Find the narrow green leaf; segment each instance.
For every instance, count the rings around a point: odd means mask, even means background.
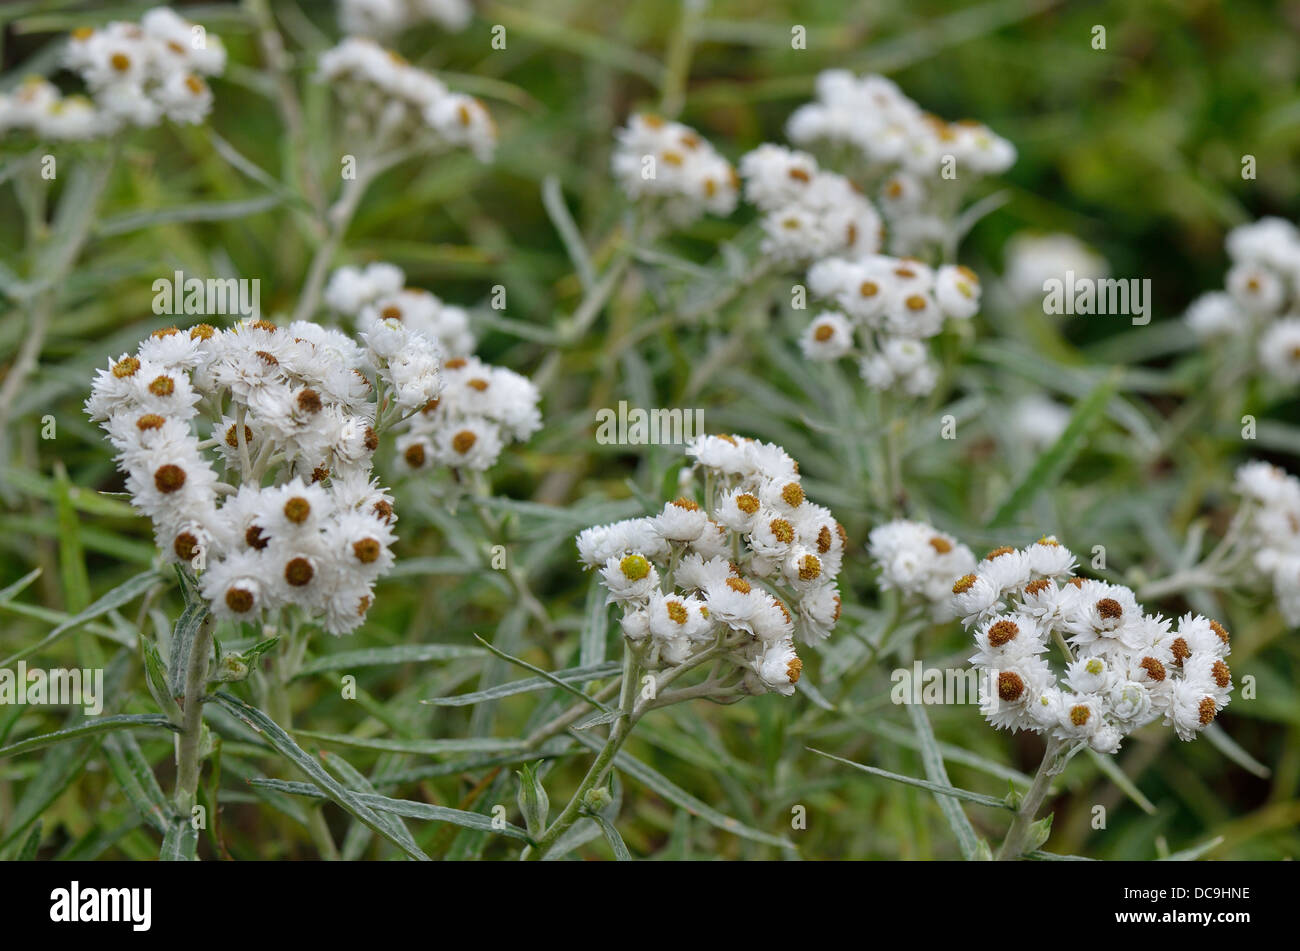
[[[1104,774],[1136,804],[1148,815],[1154,815],[1158,812],[1155,806],[1123,771],[1111,756],[1099,753],[1089,748],[1088,753],[1100,770]]]
[[[489,651],[502,659],[535,673],[552,684],[586,701],[602,711],[609,712],[610,708],[605,704],[566,682],[558,676],[500,650],[476,634],[473,636]],[[615,665],[616,669],[621,666]]]
[[[422,755],[441,755],[451,753],[490,752],[506,752],[522,749],[523,740],[485,737],[475,737],[460,739],[398,739],[364,738],[346,735],[303,730],[297,730],[297,735],[333,745],[382,752]]]
[[[471,693],[421,700],[421,704],[443,707],[463,706],[533,691],[553,688],[557,679],[565,684],[605,678],[618,673],[622,669],[619,662],[607,662],[598,664],[567,669],[557,672],[550,677],[538,677],[515,681]]]
[[[601,814],[597,813],[588,813],[589,817],[598,824],[617,861],[631,861],[633,858],[621,836],[611,821]]]
[[[542,182],[541,194],[543,205],[557,231],[584,290],[589,290],[594,283],[595,278],[590,256],[580,232],[565,202],[559,179],[553,175],[548,175]]]
[[[321,757],[326,766],[335,772],[346,786],[355,793],[378,795],[368,779],[359,771],[340,756],[329,752],[322,752]],[[391,813],[379,811],[378,816],[394,839],[399,839],[405,842],[410,849],[418,851],[419,847],[402,821]],[[354,828],[364,829],[359,824]]]
[[[43,829],[43,822],[39,820],[33,825],[29,835],[15,857],[16,862],[36,861]]]
[[[943,759],[923,704],[906,704],[907,710],[918,738],[923,765],[929,780],[937,785],[952,790],[952,785],[947,774]],[[963,857],[968,861],[974,860],[980,852],[980,839],[960,805],[949,796],[939,794],[937,801],[958,841]]]
[[[1257,760],[1243,748],[1217,723],[1211,723],[1203,732],[1204,737],[1209,740],[1214,747],[1235,763],[1259,778],[1267,778],[1271,775],[1271,771],[1268,767]]]
[[[1010,491],[989,522],[989,527],[998,527],[1006,524],[1027,507],[1039,492],[1055,485],[1066,473],[1083,446],[1087,436],[1094,424],[1103,413],[1117,386],[1120,374],[1118,369],[1096,384],[1092,391],[1077,405],[1069,422],[1054,444],[1042,453],[1019,483]]]
[[[23,740],[0,749],[0,759],[42,748],[58,743],[117,730],[147,727],[155,727],[176,730],[175,726],[164,716],[156,714],[130,714],[98,717],[73,727]]]
[[[883,778],[929,790],[938,794],[952,797],[991,807],[1005,809],[1010,808],[1007,803],[996,798],[955,787],[941,785],[858,763],[809,747],[810,751],[827,758]]]
[[[297,766],[328,798],[414,859],[427,860],[428,856],[418,849],[410,850],[407,844],[391,836],[384,824],[374,812],[360,801],[357,794],[344,787],[311,756],[299,747],[288,734],[261,711],[224,692],[213,694],[214,700],[265,738],[278,751]]]
[[[1219,836],[1198,845],[1173,853],[1160,861],[1193,861],[1210,852],[1222,844],[1224,840],[1224,836]]]
[[[433,821],[443,821],[479,831],[496,833],[529,842],[528,834],[524,829],[509,823],[495,823],[490,817],[477,813],[408,800],[400,800],[376,794],[355,793],[356,798],[370,808],[409,818]],[[309,784],[267,779],[252,779],[249,783],[282,792],[322,799],[324,793]]]
[[[295,675],[296,678],[332,671],[386,665],[457,659],[486,656],[487,652],[480,648],[469,646],[438,644],[423,644],[378,648],[368,648],[338,652],[318,657],[304,664]]]
[[[130,212],[103,220],[96,231],[98,237],[111,237],[162,225],[229,220],[252,216],[269,210],[281,204],[282,200],[280,195],[272,194],[251,199],[211,202],[198,202],[176,207]]]
[[[794,844],[787,839],[756,829],[720,812],[677,786],[661,774],[624,751],[620,751],[615,757],[614,762],[618,769],[639,781],[664,798],[719,829],[753,841],[784,849],[795,849]],[[603,744],[602,740],[571,731],[572,735],[589,748],[598,751]]]
[[[128,603],[143,593],[154,584],[162,581],[164,576],[158,570],[149,570],[137,575],[106,593],[86,608],[62,622],[40,641],[14,654],[0,662],[0,667],[7,667],[48,647],[67,633],[85,622],[101,616]]]
[[[10,601],[33,583],[42,574],[42,569],[38,567],[11,584],[0,590],[0,604]]]
[[[104,739],[103,748],[115,779],[139,815],[159,832],[166,835],[172,815],[171,807],[132,733],[120,732]]]

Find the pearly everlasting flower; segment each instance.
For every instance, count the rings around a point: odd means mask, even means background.
[[[461,32],[468,26],[473,14],[472,5],[466,0],[338,0],[338,17],[341,28],[348,35],[386,38],[430,22],[449,32]]]
[[[1147,615],[1129,588],[1074,576],[1075,557],[1054,539],[1046,538],[1024,549],[996,548],[953,586],[952,607],[972,632],[976,650],[971,659],[983,682],[982,713],[998,729],[1025,730],[1088,746],[1100,753],[1116,753],[1125,735],[1157,719],[1173,727],[1180,739],[1191,740],[1230,700],[1231,676],[1226,660],[1230,638],[1220,623],[1189,613],[1175,624],[1159,615]],[[1047,657],[1062,645],[1067,653],[1059,676]]]
[[[881,218],[872,204],[847,179],[831,171],[821,170],[812,156],[767,143],[743,156],[739,166],[746,199],[760,208],[763,234],[762,253],[779,264],[798,265],[830,256],[861,256],[875,253],[880,247],[882,232]]]
[[[391,383],[403,420],[398,426],[397,446],[400,463],[409,472],[442,466],[481,472],[494,466],[506,444],[525,441],[541,427],[538,390],[529,379],[506,368],[490,366],[473,356],[475,341],[465,309],[445,303],[427,290],[404,287],[405,274],[392,264],[373,263],[362,269],[344,266],[333,273],[323,293],[327,304],[356,325],[370,349],[390,359],[384,380]]]
[[[610,602],[623,606],[622,629],[648,671],[679,667],[709,652],[730,665],[732,685],[747,693],[793,693],[802,670],[795,641],[816,642],[828,637],[839,618],[840,602],[836,582],[845,550],[845,535],[828,510],[805,497],[795,462],[780,447],[736,436],[702,436],[688,444],[687,453],[709,477],[710,497],[699,501],[685,496],[667,503],[657,515],[588,528],[576,538],[581,561],[599,572]]]
[[[371,456],[377,447],[375,389],[393,374],[393,361],[339,332],[299,321],[282,328],[268,322],[245,320],[224,331],[202,323],[184,332],[175,328],[157,331],[132,354],[123,354],[98,373],[85,409],[107,431],[134,506],[151,519],[163,558],[195,570],[200,590],[218,619],[255,623],[270,621],[280,610],[294,607],[335,635],[360,626],[372,602],[374,583],[393,566],[393,500],[371,477]]]
[[[1258,364],[1270,378],[1289,388],[1300,384],[1300,232],[1289,222],[1273,216],[1233,229],[1226,238],[1226,248],[1232,263],[1225,276],[1223,290],[1211,292],[1193,301],[1183,318],[1198,339],[1206,340],[1242,336],[1254,347]]]
[[[449,90],[440,80],[410,64],[398,54],[364,37],[350,36],[319,56],[318,77],[334,86],[351,116],[370,125],[369,134],[388,148],[402,143],[432,151],[461,147],[467,148],[481,161],[491,160],[497,133],[490,114],[479,100]]]
[[[1237,518],[1245,520],[1240,546],[1245,552],[1246,571],[1272,589],[1282,615],[1290,626],[1300,626],[1300,479],[1269,463],[1254,460],[1238,468],[1233,488],[1243,498],[1244,508]]]
[[[899,391],[911,396],[923,396],[932,390],[938,377],[925,341],[941,332],[948,322],[966,320],[978,310],[981,295],[979,278],[967,268],[948,265],[935,271],[920,261],[874,254],[856,258],[830,257],[818,261],[808,270],[807,281],[812,293],[840,309],[819,314],[805,333],[800,346],[810,359],[826,360],[845,356],[856,357],[862,378],[871,389]]]
[[[921,522],[900,519],[875,527],[868,536],[868,551],[880,572],[879,584],[882,590],[895,590],[926,604],[937,617],[951,617],[951,590],[957,579],[971,572],[976,562],[971,550],[951,536]]]
[[[40,139],[62,141],[103,138],[129,126],[150,127],[165,119],[180,124],[199,124],[210,114],[214,97],[205,79],[223,73],[227,56],[220,39],[163,6],[147,11],[138,23],[113,21],[99,28],[81,28],[71,33],[63,52],[63,64],[83,81],[87,92],[65,96],[45,79],[33,76],[9,95],[0,95],[0,135],[10,130],[25,130]]]
[[[798,108],[786,123],[789,140],[802,147],[828,146],[852,150],[875,180],[871,191],[889,223],[891,246],[896,253],[919,254],[934,248],[945,248],[955,233],[953,196],[970,181],[1004,172],[1015,162],[1016,148],[981,123],[970,120],[948,122],[926,112],[890,80],[878,75],[856,76],[845,70],[826,70],[817,77],[815,100]]]
[[[1067,408],[1046,396],[1030,395],[1017,400],[1005,418],[1003,430],[1007,439],[1013,444],[1018,443],[1036,451],[1040,451],[1054,444],[1068,425],[1071,415]]]
[[[1076,280],[1097,280],[1109,275],[1109,265],[1105,259],[1078,238],[1068,234],[1040,234],[1023,232],[1014,236],[1007,244],[1004,267],[999,288],[1011,306],[1041,305],[1047,281],[1067,281],[1067,274],[1073,273]]]
[[[724,217],[731,214],[737,203],[739,182],[734,169],[710,144],[691,128],[649,113],[631,116],[627,124],[616,133],[616,143],[611,159],[612,172],[627,196],[635,201],[652,202],[674,225],[685,225],[707,213]]]
[[[918,177],[933,176],[944,156],[953,156],[959,168],[967,168],[979,175],[1001,174],[1015,162],[1015,147],[979,123],[968,121],[949,123],[925,112],[893,82],[877,74],[857,77],[844,70],[826,70],[817,77],[816,100],[799,108],[791,117],[786,130],[791,140],[801,145],[822,142],[847,145],[859,151],[870,163],[893,165]]]

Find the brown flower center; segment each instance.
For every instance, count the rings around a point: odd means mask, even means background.
[[[994,647],[1000,647],[1016,638],[1019,632],[1019,627],[1013,621],[1003,619],[995,623],[989,628],[987,637],[990,645]]]
[[[997,691],[999,699],[1005,702],[1013,702],[1019,699],[1025,691],[1025,685],[1023,680],[1018,674],[1008,671],[999,672],[997,683]]]
[[[1149,656],[1144,658],[1140,661],[1139,665],[1147,674],[1150,680],[1157,682],[1163,682],[1166,677],[1166,670],[1163,663],[1157,659]]]
[[[353,543],[353,552],[358,561],[364,564],[374,563],[379,557],[382,549],[378,540],[367,537]]]
[[[154,475],[155,486],[160,493],[169,494],[179,490],[184,486],[186,479],[186,472],[178,466],[173,464],[166,464],[157,469]]]
[[[286,564],[284,572],[285,579],[290,586],[303,587],[310,583],[314,575],[314,570],[310,561],[306,557],[299,556],[292,559]]]
[[[253,610],[255,599],[251,592],[243,588],[231,587],[226,591],[224,599],[227,606],[232,612],[242,614]]]

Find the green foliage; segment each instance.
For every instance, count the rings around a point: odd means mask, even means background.
[[[338,36],[330,4],[270,0],[304,127],[290,136],[250,4],[212,3],[194,9],[231,51],[210,122],[59,149],[60,174],[37,207],[23,177],[32,149],[0,155],[0,363],[9,374],[39,325],[39,361],[7,407],[0,443],[0,663],[106,669],[106,714],[0,705],[0,857],[26,859],[511,859],[534,846],[583,780],[618,717],[621,638],[598,584],[578,566],[571,539],[583,527],[656,509],[677,484],[681,447],[597,445],[595,411],[618,405],[704,408],[707,429],[777,441],[800,461],[809,494],[835,511],[851,538],[842,578],[843,616],[829,641],[805,651],[801,693],[652,709],[611,760],[614,778],[587,795],[547,858],[989,858],[1043,754],[1040,739],[992,731],[972,704],[901,709],[890,701],[890,672],[914,661],[962,667],[971,645],[961,626],[918,623],[880,592],[863,547],[867,531],[888,516],[925,518],[978,547],[1054,534],[1080,554],[1103,545],[1107,567],[1089,573],[1136,586],[1185,568],[1228,520],[1232,469],[1251,456],[1298,468],[1297,400],[1246,380],[1218,386],[1211,353],[1195,352],[1175,319],[1199,292],[1221,285],[1225,229],[1264,214],[1300,211],[1299,61],[1275,3],[990,0],[982,3],[714,0],[694,19],[676,1],[490,0],[459,37],[422,27],[400,41],[408,58],[485,101],[501,128],[497,159],[485,165],[459,153],[396,164],[371,185],[333,264],[393,261],[419,286],[470,309],[484,359],[532,375],[543,391],[544,430],[503,454],[485,495],[425,476],[399,476],[390,453],[376,464],[397,498],[398,569],[379,586],[367,623],[349,638],[218,624],[218,658],[238,657],[245,673],[200,698],[203,827],[171,796],[187,660],[204,612],[181,578],[159,566],[148,524],[127,506],[108,446],[81,410],[94,370],[173,319],[151,315],[152,282],[173,273],[259,278],[267,315],[290,314],[322,237],[322,208],[336,196],[342,139],[330,91],[312,80],[315,56]],[[992,277],[1011,234],[1027,229],[1073,232],[1100,249],[1117,275],[1152,279],[1156,317],[1146,328],[1097,317],[1050,323],[1041,314],[981,313],[971,335],[941,341],[946,385],[911,409],[877,399],[844,367],[804,362],[795,343],[809,316],[790,308],[791,274],[749,274],[741,265],[759,239],[748,209],[642,246],[627,228],[627,203],[607,172],[614,131],[633,110],[673,107],[732,160],[763,141],[783,141],[783,123],[825,68],[884,72],[933,113],[977,118],[1016,143],[1021,156],[961,247],[961,260]],[[1029,828],[1027,859],[1283,859],[1300,853],[1300,642],[1265,597],[1230,589],[1170,593],[1150,610],[1214,612],[1234,631],[1233,672],[1255,677],[1258,700],[1234,700],[1214,733],[1187,745],[1156,729],[1132,736],[1117,757],[1076,756],[1055,782],[1050,812]],[[6,91],[28,71],[53,72],[61,33],[138,7],[60,0],[2,7]],[[1002,445],[1001,416],[1025,392],[1049,393],[1073,412],[1057,442],[1036,455]],[[1259,417],[1258,442],[1241,442],[1242,414]],[[1257,157],[1258,180],[1240,179],[1242,154]],[[1108,50],[1088,45],[1096,23],[1108,25]],[[790,48],[791,24],[807,27],[807,50]],[[506,26],[508,49],[490,49],[489,28]],[[509,292],[504,312],[489,306],[495,284]],[[956,419],[958,439],[939,437],[943,417]]]

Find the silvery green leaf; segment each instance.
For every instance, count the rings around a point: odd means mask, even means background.
[[[511,682],[471,693],[420,700],[421,704],[443,707],[462,706],[519,694],[554,688],[557,680],[566,685],[604,678],[618,673],[621,669],[621,664],[615,661],[578,667],[556,672],[548,677],[536,677]]]
[[[166,716],[154,714],[133,714],[127,715],[99,716],[69,728],[23,740],[0,749],[0,759],[10,756],[28,752],[66,741],[79,739],[116,730],[140,728],[150,728],[177,729]]]
[[[982,805],[1004,809],[1014,808],[1007,801],[956,787],[942,785],[854,762],[810,747],[811,752],[871,774],[897,782],[922,788],[941,795],[961,799]]]
[[[312,757],[304,751],[283,730],[261,711],[224,692],[213,694],[213,699],[264,737],[278,751],[302,770],[322,792],[326,796],[387,840],[398,846],[407,857],[423,860],[428,858],[421,850],[410,849],[407,843],[392,837],[378,816],[359,800],[359,796],[342,786]]]

